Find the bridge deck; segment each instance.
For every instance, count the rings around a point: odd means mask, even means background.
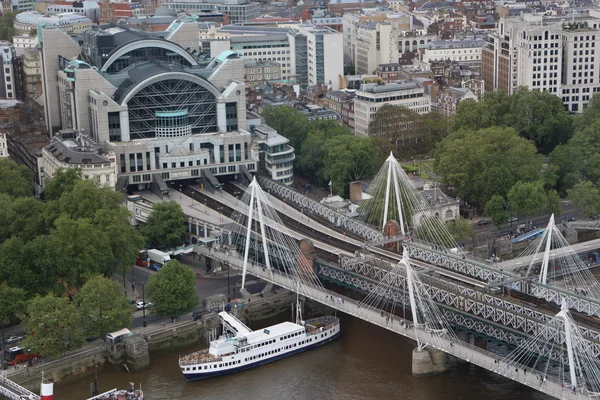
[[[275,271],[268,270],[259,264],[253,265],[248,264],[247,272],[253,275],[292,291],[297,291],[301,294],[313,300],[391,331],[413,340],[417,340],[429,346],[488,370],[494,372],[556,398],[565,399],[574,399],[593,398],[585,393],[579,393],[573,394],[571,390],[562,387],[561,383],[550,378],[542,385],[535,377],[536,372],[542,376],[543,372],[520,366],[517,371],[506,363],[497,364],[498,356],[492,353],[476,347],[464,342],[454,343],[449,339],[426,331],[408,321],[404,324],[395,319],[386,321],[386,316],[381,314],[381,310],[363,305],[360,305],[352,299],[331,291],[309,287],[305,285],[299,287],[292,279]],[[200,247],[199,251],[206,256],[217,260],[229,262],[234,268],[242,269],[243,261],[240,255],[233,253],[229,255],[216,251],[211,251],[204,247]],[[334,302],[333,298],[343,300]],[[529,374],[524,374],[524,368]]]
[[[0,395],[12,400],[20,400],[24,399],[33,400],[40,400],[40,396],[37,395],[15,383],[8,379],[6,372],[2,371],[0,373]]]

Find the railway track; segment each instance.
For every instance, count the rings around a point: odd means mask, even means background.
[[[353,254],[362,248],[361,247],[309,227],[293,218],[278,211],[278,215],[286,226],[310,239],[314,239]],[[181,191],[186,195],[191,197],[195,200],[202,202],[212,209],[219,210],[225,215],[231,216],[235,211],[233,208],[185,184]],[[529,304],[554,314],[560,312],[560,306],[518,291],[511,291],[511,296],[524,303]],[[574,319],[578,322],[593,328],[600,328],[600,319],[572,310],[571,311]],[[379,248],[369,248],[370,252],[390,262],[398,262],[403,256],[399,253]],[[339,254],[316,247],[316,255],[319,259],[337,264],[339,260]],[[449,279],[459,281],[465,285],[477,287],[488,284],[485,282],[474,284],[468,280],[474,279],[456,274]],[[232,195],[240,189],[232,183],[227,183],[224,187],[225,192]],[[325,226],[330,224],[324,218],[310,214],[309,217]],[[288,202],[285,206],[292,206]],[[293,207],[299,211],[299,207]]]

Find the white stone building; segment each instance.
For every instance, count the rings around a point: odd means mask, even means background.
[[[431,100],[430,96],[425,94],[424,88],[414,81],[408,81],[399,83],[390,83],[382,85],[376,84],[362,84],[360,88],[356,93],[354,104],[355,134],[364,136],[368,136],[368,128],[376,113],[382,106],[387,104],[405,107],[418,113],[423,114],[431,112]]]
[[[374,72],[379,64],[390,64],[398,62],[398,31],[391,22],[385,22],[379,23],[373,21],[357,25],[355,35],[355,57],[354,62],[356,74],[370,74]]]
[[[0,158],[7,158],[9,157],[7,143],[7,135],[6,133],[0,132]]]
[[[15,64],[17,55],[14,47],[9,41],[0,41],[0,57],[2,61],[2,69],[0,72],[0,99],[17,99],[17,83],[15,79],[15,70],[16,66]]]
[[[333,90],[338,90],[340,78],[344,75],[342,34],[339,32],[327,27],[316,27],[312,25],[302,25],[299,30],[307,39],[307,54],[308,86],[315,85],[321,83],[325,84]]]
[[[503,90],[510,94],[514,93],[521,86],[534,90],[546,91],[559,97],[568,111],[578,113],[583,111],[594,94],[600,92],[600,65],[596,51],[600,49],[600,11],[591,9],[584,11],[576,16],[556,16],[546,17],[540,14],[536,15],[526,14],[518,17],[502,18],[498,24],[496,31],[489,36],[484,47],[482,57],[482,77],[485,82],[486,90]]]
[[[90,180],[95,180],[99,185],[107,187],[114,188],[116,184],[118,175],[116,157],[114,153],[110,152],[102,152],[98,145],[87,136],[75,131],[61,131],[57,136],[53,137],[49,145],[42,149],[42,154],[44,173],[44,178],[43,185],[54,176],[59,169],[67,169],[76,168],[81,170],[83,179]]]
[[[449,40],[433,41],[419,46],[422,57],[422,61],[425,63],[444,61],[456,62],[460,64],[475,66],[481,64],[481,58],[482,48],[485,42],[483,39],[468,39],[464,40]]]

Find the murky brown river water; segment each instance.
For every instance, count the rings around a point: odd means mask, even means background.
[[[187,399],[215,400],[294,399],[303,400],[323,399],[342,400],[395,399],[426,400],[493,400],[546,399],[542,394],[474,366],[448,358],[449,371],[439,376],[426,378],[414,378],[411,373],[411,353],[415,346],[414,342],[360,320],[345,316],[342,319],[342,336],[337,340],[320,348],[237,374],[190,383],[185,383],[177,363],[178,356],[206,346],[197,345],[173,351],[151,354],[151,367],[145,371],[129,374],[123,371],[115,371],[109,366],[99,372],[99,383],[101,391],[117,388],[128,388],[128,382],[141,383],[147,399],[152,400]],[[89,398],[89,385],[93,379],[92,375],[55,386],[55,400],[83,400]],[[269,325],[277,321],[270,321],[258,327]]]

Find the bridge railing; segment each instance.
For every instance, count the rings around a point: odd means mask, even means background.
[[[294,203],[310,212],[325,218],[336,226],[342,227],[350,232],[357,234],[369,241],[379,241],[383,239],[383,234],[377,229],[362,222],[349,217],[330,208],[305,196],[292,188],[280,184],[265,177],[257,176],[257,179],[262,188],[270,193],[274,193],[281,197]]]
[[[367,305],[362,305],[354,300],[328,290],[305,285],[299,285],[290,278],[274,270],[268,269],[263,264],[256,263],[247,265],[247,272],[283,288],[297,292],[313,300],[386,329],[390,330],[409,338],[426,344],[431,347],[519,382],[556,398],[570,399],[593,398],[587,393],[578,393],[574,394],[559,381],[552,377],[547,377],[547,382],[540,384],[540,380],[535,380],[535,375],[544,376],[544,372],[535,370],[521,364],[508,364],[504,362],[496,363],[499,359],[498,355],[464,342],[458,342],[448,335],[440,335],[435,332],[425,330],[415,325],[410,321],[394,318],[378,309]],[[200,247],[200,252],[206,256],[227,263],[236,268],[241,268],[243,262],[239,254],[233,252],[228,254]],[[526,369],[530,374],[522,373]]]
[[[40,400],[40,396],[39,396],[28,390],[22,387],[9,379],[5,371],[0,371],[0,394],[10,399],[20,400],[24,399],[31,400]]]

